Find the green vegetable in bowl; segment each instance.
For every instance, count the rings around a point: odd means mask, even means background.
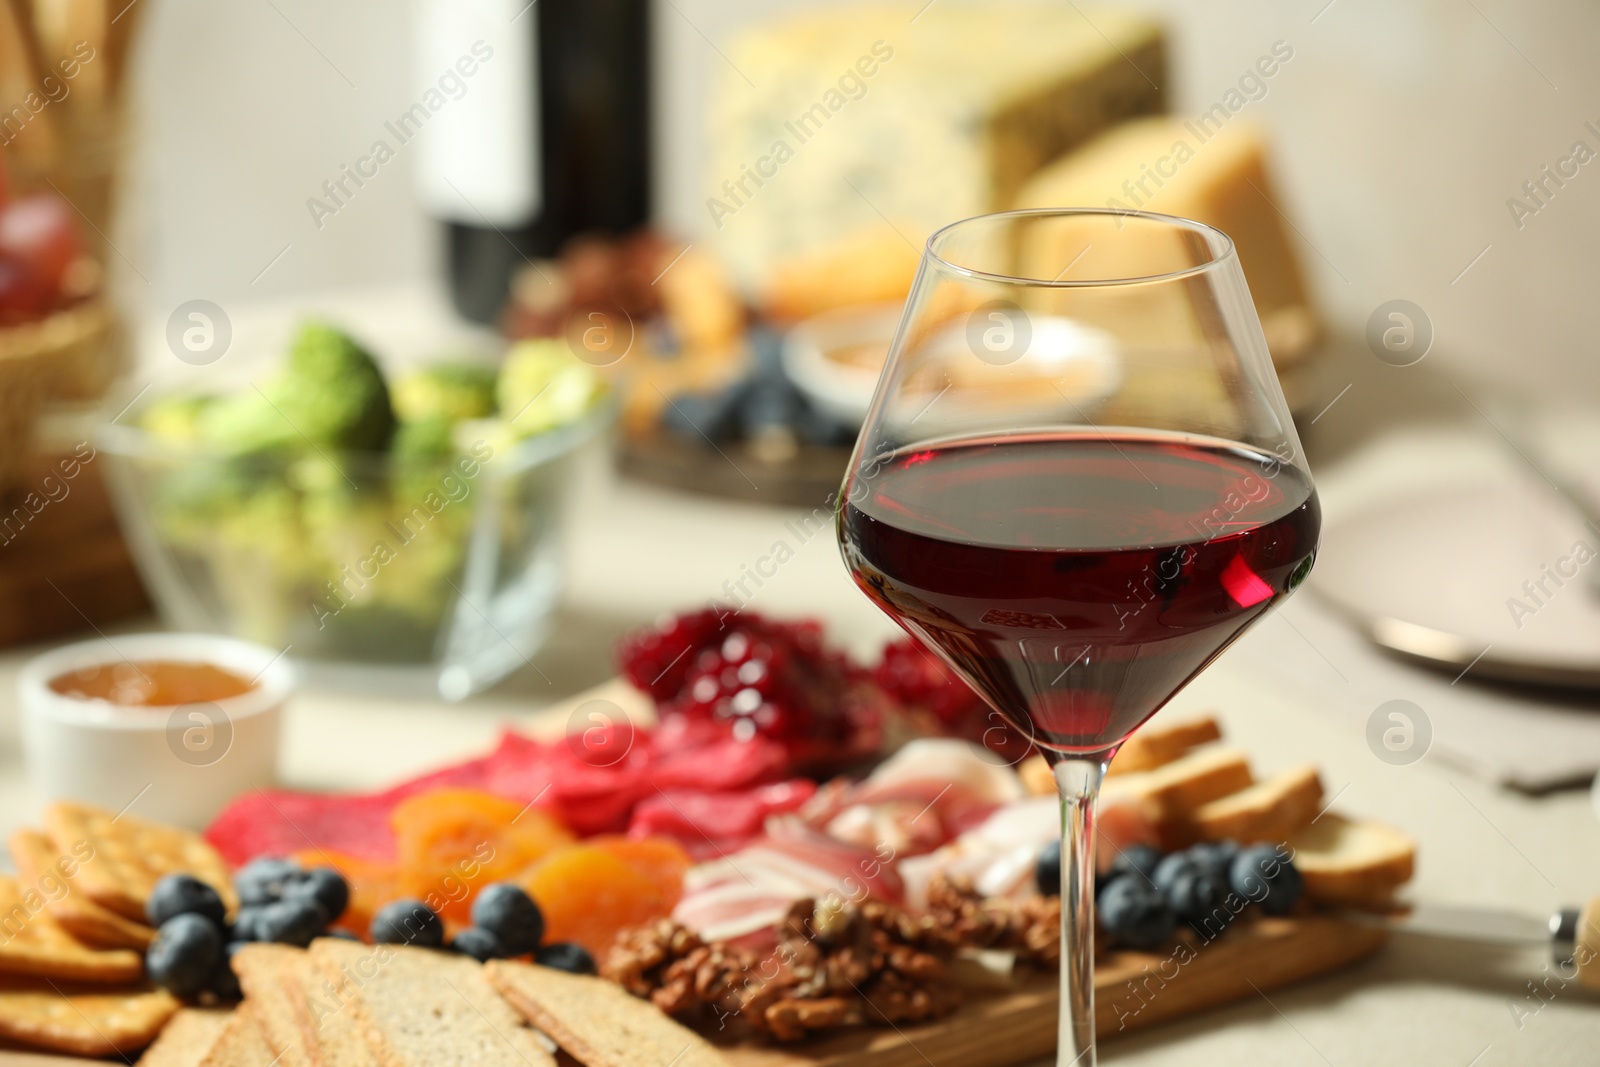
[[[449,362],[436,364],[402,375],[392,389],[394,409],[402,424],[441,419],[450,423],[486,417],[494,413],[496,375],[493,369],[469,362]]]
[[[513,438],[528,437],[579,420],[605,392],[606,384],[594,368],[574,357],[563,342],[555,339],[535,339],[520,342],[511,349],[501,370],[497,387],[500,414],[509,424]]]
[[[374,358],[351,338],[328,324],[310,322],[303,326],[292,345],[285,374],[278,382],[281,401],[278,406],[287,420],[315,446],[354,451],[379,451],[387,447],[397,424],[386,384]]]

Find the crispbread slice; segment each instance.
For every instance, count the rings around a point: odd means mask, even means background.
[[[0,875],[0,973],[95,983],[125,984],[139,981],[143,975],[143,959],[138,953],[124,949],[104,950],[87,947],[62,929],[46,908],[46,899],[34,889],[24,890],[15,878]]]
[[[159,1036],[138,1061],[139,1067],[201,1067],[235,1019],[234,1011],[225,1009],[185,1008],[177,1012],[166,1025]]]
[[[520,962],[492,961],[484,967],[489,981],[527,1020],[555,1041],[564,1051],[587,1067],[728,1067],[728,1062],[714,1046],[646,1001],[636,998],[613,982]]]
[[[1384,910],[1392,905],[1394,892],[1414,875],[1416,847],[1414,840],[1399,830],[1380,823],[1348,819],[1329,812],[1287,838],[1294,853],[1292,860],[1303,876],[1307,897],[1319,903],[1335,906]]]
[[[1201,805],[1191,818],[1203,839],[1215,841],[1231,839],[1243,843],[1280,843],[1315,818],[1322,806],[1323,788],[1316,765],[1307,763],[1288,769],[1238,792]]]
[[[330,980],[347,983],[355,993],[346,1003],[359,1021],[381,1067],[555,1067],[555,1060],[525,1026],[522,1017],[500,998],[485,977],[482,966],[469,958],[426,949],[388,945],[370,946],[334,939],[318,939],[309,950]]]
[[[232,961],[249,1003],[255,1006],[265,1039],[286,1067],[377,1067],[378,1060],[354,1011],[348,1007],[354,990],[343,976],[331,976],[304,950],[273,944],[249,944],[238,950]]]
[[[149,1045],[181,1006],[179,1002],[164,990],[144,988],[107,989],[40,981],[0,979],[0,1037],[37,1048],[83,1056],[130,1056]]]
[[[10,838],[10,849],[21,884],[37,890],[47,898],[46,909],[62,928],[87,945],[104,948],[125,948],[144,951],[154,939],[155,931],[143,923],[130,920],[95,903],[74,883],[80,867],[77,859],[58,852],[48,837],[35,830],[21,829]],[[57,887],[66,889],[64,895],[51,899]]]
[[[232,1019],[219,1040],[198,1067],[271,1067],[280,1062],[267,1043],[254,1012],[249,1005],[242,1005],[235,1011]]]
[[[278,944],[252,943],[241,947],[232,957],[232,966],[266,1043],[284,1067],[318,1067],[313,1040],[302,1030],[286,978],[286,969],[305,959],[304,950]]]
[[[134,921],[144,920],[145,903],[156,882],[169,873],[188,873],[206,882],[220,893],[231,915],[238,908],[227,867],[221,857],[200,835],[176,827],[148,822],[130,814],[115,815],[102,809],[70,802],[56,802],[45,811],[45,829],[58,853],[81,856],[89,849],[89,857],[82,862],[77,881],[89,898],[106,908]]]
[[[1148,723],[1137,731],[1121,746],[1107,771],[1108,777],[1149,770],[1171,763],[1201,745],[1220,740],[1223,734],[1215,717],[1206,716],[1201,718],[1171,722]]]

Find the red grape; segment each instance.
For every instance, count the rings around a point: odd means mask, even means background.
[[[52,294],[59,292],[62,276],[67,268],[82,252],[72,208],[56,195],[46,193],[16,199],[0,211],[0,252],[23,261]]]

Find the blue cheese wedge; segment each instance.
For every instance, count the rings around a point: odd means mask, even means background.
[[[880,231],[918,247],[933,229],[960,218],[1008,207],[1021,186],[1039,169],[1117,121],[1162,110],[1166,80],[1163,39],[1159,25],[1138,14],[1061,5],[918,0],[910,4],[829,8],[762,24],[725,44],[727,60],[708,120],[709,151],[704,228],[744,285],[756,289],[787,260]]]

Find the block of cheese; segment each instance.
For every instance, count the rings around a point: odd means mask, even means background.
[[[1305,353],[1318,333],[1316,317],[1282,210],[1269,176],[1266,140],[1260,128],[1238,118],[1222,124],[1209,115],[1200,121],[1156,116],[1122,123],[1036,173],[1020,190],[1013,205],[1019,208],[1068,207],[1108,207],[1144,210],[1195,220],[1221,229],[1233,239],[1276,364],[1286,365]],[[1039,251],[1047,263],[1068,262],[1081,250],[1074,245]]]
[[[704,230],[747,288],[760,288],[775,264],[872,230],[897,233],[916,250],[933,229],[968,216],[1004,207],[1037,169],[1119,120],[1160,111],[1166,82],[1163,39],[1158,24],[1132,12],[1065,5],[967,0],[914,1],[904,4],[866,4],[812,9],[746,30],[723,44],[726,60],[709,114]]]

